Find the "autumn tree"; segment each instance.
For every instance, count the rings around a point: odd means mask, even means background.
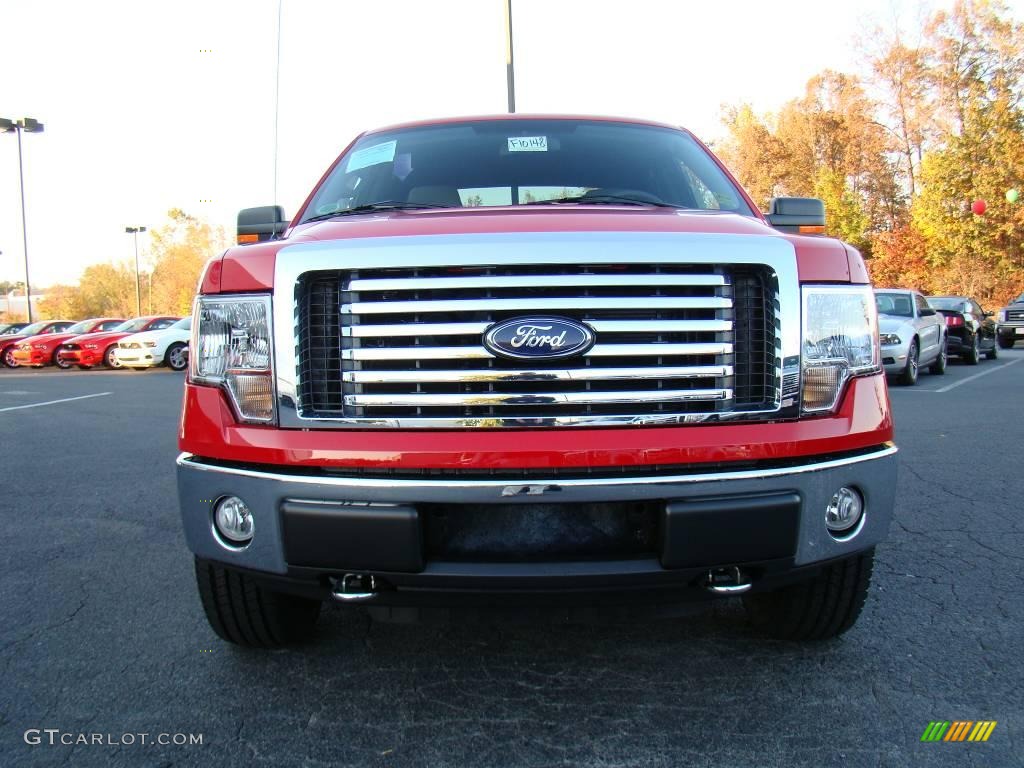
[[[178,209],[172,209],[168,214],[169,222],[151,232],[149,252],[154,265],[152,278],[153,306],[155,312],[184,315],[190,312],[199,275],[207,259],[224,251],[226,241],[224,231]]]
[[[748,104],[744,104],[737,107],[725,107],[723,121],[728,131],[728,137],[719,151],[729,168],[735,173],[754,200],[765,211],[770,199],[776,196],[785,184],[787,171],[787,150],[773,132],[767,118],[759,117]]]

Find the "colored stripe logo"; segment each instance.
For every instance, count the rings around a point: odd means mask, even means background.
[[[919,741],[926,742],[946,741],[951,742],[961,742],[965,741],[976,742],[988,741],[998,721],[930,721]]]

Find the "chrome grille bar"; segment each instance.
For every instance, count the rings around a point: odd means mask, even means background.
[[[642,402],[648,403],[728,400],[733,395],[730,389],[696,390],[656,390],[601,392],[517,393],[417,394],[371,395],[344,395],[345,404],[353,406],[407,407],[428,406],[463,406],[502,405],[531,406],[560,404],[612,404]]]
[[[444,300],[357,302],[341,305],[342,314],[403,314],[479,312],[584,309],[609,309],[636,310],[639,306],[648,309],[700,309],[723,310],[732,308],[732,302],[729,298],[711,297],[585,297],[572,296],[563,298],[470,299]]]
[[[434,383],[454,382],[469,383],[511,381],[594,381],[635,380],[650,376],[650,368],[596,368],[537,370],[514,369],[434,370],[390,370],[346,371],[342,373],[343,381],[362,384],[397,383]],[[733,375],[733,366],[664,366],[657,369],[658,378],[687,379],[729,377]]]
[[[394,347],[347,349],[341,351],[341,359],[355,361],[388,360],[492,359],[497,359],[495,355],[482,346],[441,347],[423,346],[408,347]],[[628,356],[727,355],[732,351],[732,345],[727,343],[651,343],[647,344],[614,344],[596,345],[584,354],[585,357]]]
[[[712,274],[600,274],[495,276],[365,279],[354,278],[348,282],[348,291],[402,291],[471,289],[579,287],[666,286],[725,286],[727,282],[724,276]]]
[[[379,337],[470,335],[483,334],[493,323],[489,320],[479,322],[382,324],[370,324],[341,327],[342,337],[364,338]],[[583,321],[597,332],[636,333],[722,333],[732,330],[732,323],[725,320],[613,320],[584,318]]]

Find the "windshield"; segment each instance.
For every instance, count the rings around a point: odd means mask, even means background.
[[[879,313],[885,315],[913,318],[913,309],[911,296],[907,294],[897,293],[876,293],[876,305]]]
[[[19,333],[28,336],[38,334],[51,323],[48,321],[44,321],[31,324],[24,327]]]
[[[709,154],[685,131],[643,125],[587,120],[540,119],[536,120],[492,120],[416,127],[365,135],[344,156],[316,192],[301,221],[326,217],[366,206],[454,208],[541,204],[557,200],[585,203],[639,203],[755,215],[738,190]]]
[[[132,320],[127,320],[112,330],[114,331],[119,332],[137,332],[142,330],[150,322],[151,318],[137,318]]]
[[[77,334],[83,334],[89,332],[96,321],[94,320],[86,320],[84,321],[80,321],[72,325],[65,330],[66,333]]]
[[[927,301],[930,306],[935,309],[940,309],[957,311],[961,312],[968,311],[965,298],[954,297],[928,297]]]
[[[188,316],[172,324],[169,328],[184,330],[191,330],[191,316]]]

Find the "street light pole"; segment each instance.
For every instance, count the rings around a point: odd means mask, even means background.
[[[25,117],[18,120],[0,118],[0,132],[15,132],[17,136],[18,148],[20,194],[23,231],[23,244],[25,275],[26,301],[27,316],[28,322],[32,323],[32,311],[28,253],[27,248],[27,232],[25,198],[22,145],[21,136],[22,132],[36,133],[43,132],[43,124],[32,118]]]
[[[512,8],[511,4],[512,0],[504,0],[505,10],[506,46],[506,61],[508,112],[511,114],[516,112],[515,103],[514,60],[514,52],[512,28]]]
[[[138,252],[138,246],[137,237],[139,232],[146,232],[146,226],[140,226],[138,227],[126,227],[124,232],[133,234],[135,251],[136,292],[137,306],[137,317],[141,317],[141,298],[140,275]]]

